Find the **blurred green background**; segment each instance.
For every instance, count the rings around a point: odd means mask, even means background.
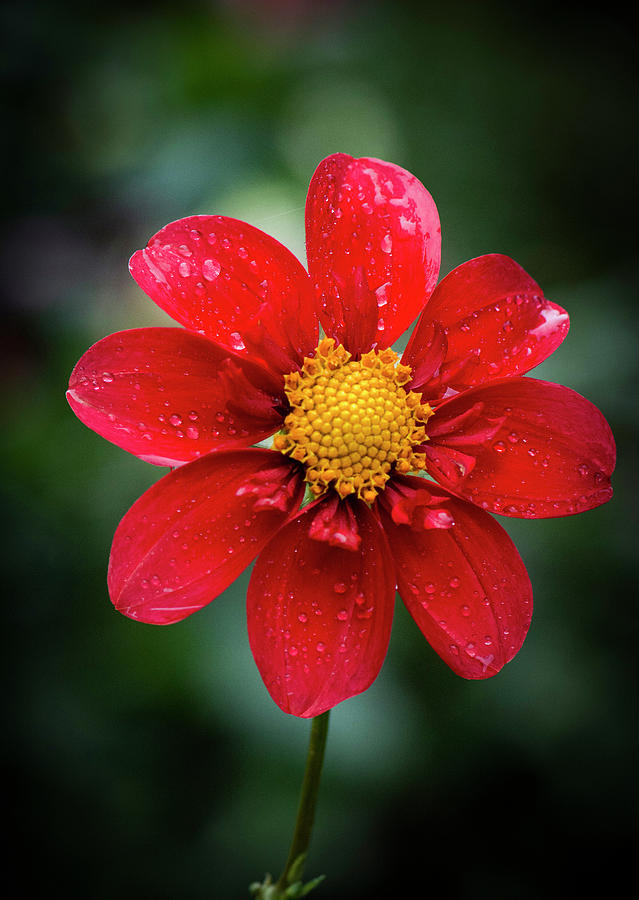
[[[413,171],[433,193],[443,222],[443,273],[470,257],[497,250],[515,257],[571,315],[572,329],[562,349],[534,374],[570,385],[600,406],[613,426],[620,455],[612,504],[582,516],[555,521],[504,521],[530,570],[537,609],[522,653],[496,679],[476,684],[458,679],[432,652],[399,604],[387,662],[372,689],[334,710],[308,874],[328,873],[321,897],[566,898],[588,890],[615,897],[628,874],[634,884],[637,807],[637,333],[637,56],[631,30],[613,7],[592,11],[540,3],[431,4],[237,0],[91,4],[24,0],[2,6],[4,113],[3,219],[2,446],[3,573],[9,670],[3,693],[8,727],[5,782],[15,800],[6,818],[16,842],[17,897],[40,897],[57,888],[70,898],[243,898],[249,881],[281,868],[291,832],[309,724],[282,714],[267,696],[247,646],[244,601],[248,573],[204,611],[169,629],[136,624],[112,611],[104,579],[111,537],[122,513],[161,473],[85,430],[65,404],[64,391],[73,363],[90,344],[112,330],[168,322],[127,275],[127,258],[166,222],[198,211],[234,215],[271,232],[303,258],[303,207],[309,178],[321,157],[336,151],[387,158]]]

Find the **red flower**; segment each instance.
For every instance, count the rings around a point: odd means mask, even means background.
[[[440,260],[440,226],[434,201],[418,180],[394,164],[337,154],[321,162],[311,181],[306,208],[308,273],[284,246],[248,224],[220,216],[195,216],[168,225],[131,258],[130,271],[142,289],[185,328],[140,328],[111,335],[91,347],[73,370],[67,398],[78,417],[101,435],[146,461],[176,468],[141,496],[115,531],[107,581],[114,605],[127,616],[151,623],[175,623],[209,603],[257,556],[248,591],[248,631],[254,657],[271,696],[285,712],[312,717],[370,686],[381,668],[389,641],[396,588],[431,646],[454,671],[468,679],[495,675],[520,649],[532,617],[530,578],[509,537],[489,513],[529,518],[566,515],[590,509],[610,499],[616,447],[605,419],[592,404],[568,388],[522,376],[549,356],[567,336],[568,317],[513,260],[501,255],[486,255],[459,266],[436,286]],[[390,348],[421,311],[400,365]],[[271,450],[251,446],[277,431]],[[300,509],[306,488],[314,500]]]

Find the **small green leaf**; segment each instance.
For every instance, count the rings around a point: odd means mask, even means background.
[[[301,893],[297,896],[302,897],[307,895],[325,879],[326,875],[320,875],[310,881],[303,887]]]

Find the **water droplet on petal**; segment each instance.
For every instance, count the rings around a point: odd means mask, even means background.
[[[203,261],[202,266],[202,274],[205,280],[212,282],[219,276],[221,269],[220,261],[208,258]]]

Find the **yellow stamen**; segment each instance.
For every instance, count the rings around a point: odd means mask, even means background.
[[[370,504],[394,472],[403,473],[425,469],[425,455],[412,449],[428,440],[425,425],[433,412],[429,404],[421,402],[421,394],[403,389],[411,375],[410,367],[399,364],[397,355],[390,349],[369,351],[356,361],[346,349],[327,337],[318,344],[315,357],[305,359],[301,370],[285,375],[285,389],[291,408],[281,432],[275,436],[273,447],[306,465],[306,479],[313,494],[321,497],[331,486],[343,498],[353,494]]]

